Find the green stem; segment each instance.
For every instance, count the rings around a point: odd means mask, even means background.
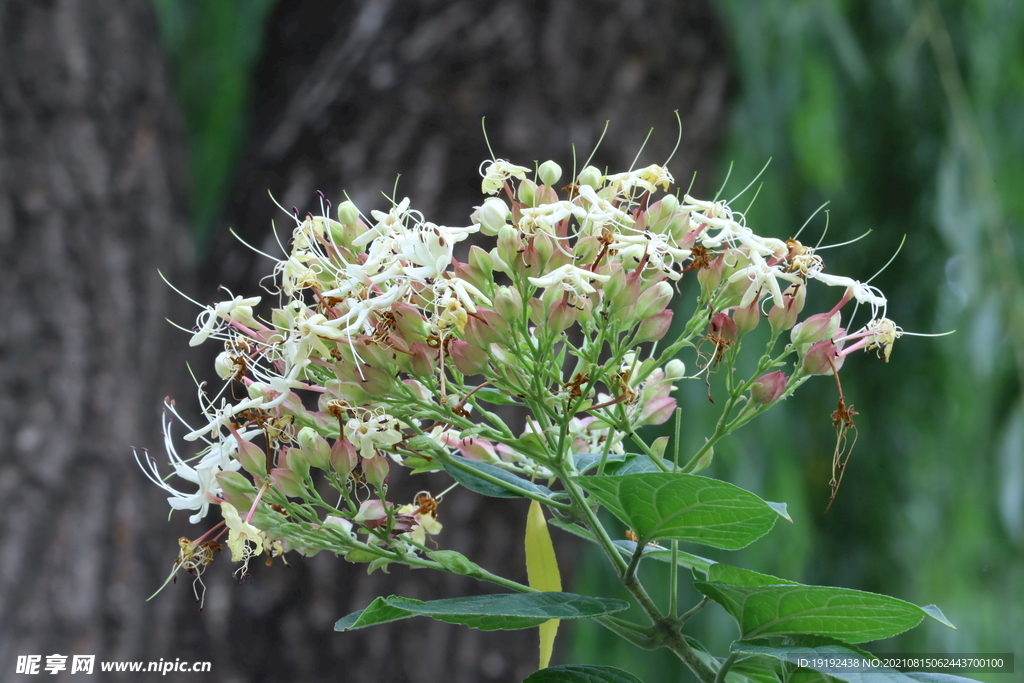
[[[729,670],[735,662],[738,656],[739,652],[732,652],[721,666],[714,680],[717,683],[725,683],[727,674]]]
[[[682,615],[679,619],[680,627],[684,624],[706,606],[711,600],[705,596],[699,603]]]
[[[671,545],[670,584],[669,582],[669,603],[668,616],[673,618],[677,615],[678,601],[678,540],[672,540]]]

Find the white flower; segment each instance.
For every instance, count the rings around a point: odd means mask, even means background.
[[[638,186],[652,193],[656,191],[656,186],[661,186],[666,192],[674,181],[673,176],[663,167],[656,165],[651,165],[645,168],[605,177],[605,181],[610,185],[616,187],[618,191],[623,192],[630,190],[633,186]]]
[[[531,172],[528,168],[511,164],[511,163],[505,160],[495,160],[489,162],[485,161],[484,164],[489,164],[485,170],[481,173],[484,179],[482,183],[482,191],[486,194],[495,194],[502,190],[505,182],[508,178],[513,177],[520,179],[525,179],[526,173]]]
[[[397,419],[385,413],[375,413],[367,412],[363,418],[355,417],[347,421],[345,425],[345,436],[355,447],[363,459],[370,459],[376,455],[378,445],[391,446],[403,440],[403,436],[400,430],[402,425]],[[394,459],[399,460],[397,455],[391,454]]]
[[[247,562],[250,558],[263,552],[264,546],[263,538],[265,534],[258,528],[246,521],[242,520],[236,508],[228,502],[221,502],[221,513],[229,530],[228,546],[232,555],[232,562]]]
[[[197,346],[216,333],[224,326],[224,321],[234,320],[246,326],[255,326],[252,308],[260,302],[261,297],[254,297],[244,298],[239,296],[227,301],[219,303],[214,306],[208,306],[197,318],[198,329],[190,340],[189,346]]]
[[[769,266],[762,256],[756,252],[751,252],[748,257],[750,264],[731,275],[728,281],[732,283],[745,278],[750,280],[750,284],[738,305],[740,309],[748,307],[759,295],[766,286],[776,306],[785,309],[785,303],[778,280],[780,278],[795,284],[799,284],[803,281],[797,274],[785,272],[780,266]]]
[[[860,303],[871,305],[872,318],[877,318],[880,311],[883,317],[887,308],[887,300],[878,288],[860,282],[848,277],[832,275],[821,271],[809,271],[808,276],[830,286],[846,287],[853,297]]]
[[[600,274],[568,264],[556,269],[539,278],[529,277],[528,280],[537,287],[546,288],[559,285],[564,290],[570,293],[576,298],[583,298],[587,295],[596,292],[596,288],[590,283],[591,279],[603,282],[607,281],[611,276],[606,274]]]

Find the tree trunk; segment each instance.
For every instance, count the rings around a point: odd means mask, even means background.
[[[507,1],[503,2],[365,0],[356,3],[285,1],[274,15],[256,85],[254,140],[240,172],[226,222],[247,241],[271,253],[281,253],[268,229],[272,220],[290,225],[268,197],[268,189],[284,207],[313,208],[319,188],[338,205],[346,192],[364,212],[385,206],[400,172],[396,198],[408,196],[429,221],[466,226],[473,205],[482,202],[478,165],[490,156],[479,124],[483,116],[495,155],[526,165],[553,158],[563,166],[567,184],[573,167],[572,143],[581,169],[610,120],[608,132],[592,163],[618,172],[630,167],[651,127],[655,128],[637,164],[662,162],[670,155],[680,130],[672,110],[680,110],[682,142],[670,166],[683,189],[697,170],[705,180],[721,132],[728,80],[722,31],[708,1],[620,0]],[[536,668],[537,631],[487,633],[416,619],[345,635],[332,632],[334,620],[369,603],[373,596],[393,594],[424,599],[492,591],[471,581],[398,567],[368,576],[363,567],[323,553],[309,560],[295,559],[291,568],[259,569],[250,585],[230,588],[222,567],[211,567],[207,608],[223,616],[208,622],[215,649],[227,648],[230,673],[254,681],[332,680],[443,681],[519,681]],[[525,581],[522,542],[526,503],[489,500],[455,491],[441,505],[442,546],[459,550],[489,569]],[[224,232],[218,235],[205,271],[205,299],[215,300],[214,286],[224,284],[237,294],[252,293],[270,266]],[[396,481],[392,489],[409,494],[427,486],[436,494],[449,483],[444,474],[432,474],[418,482]],[[563,572],[571,575],[577,549],[569,538],[555,530]]]
[[[183,369],[182,343],[163,319],[185,317],[179,298],[157,276],[158,267],[171,280],[190,288],[192,254],[187,226],[182,141],[153,13],[149,0],[7,0],[0,4],[0,309],[0,497],[4,507],[0,520],[0,678],[10,679],[19,655],[94,654],[98,660],[166,658],[158,609],[144,603],[176,556],[175,529],[167,527],[161,492],[145,481],[131,460],[131,445],[159,444],[159,405]]]

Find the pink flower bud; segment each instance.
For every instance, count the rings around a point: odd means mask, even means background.
[[[215,475],[222,492],[224,499],[240,510],[248,510],[255,499],[256,488],[251,482],[238,472],[222,471]]]
[[[410,361],[413,374],[421,376],[427,376],[433,374],[438,358],[437,350],[422,342],[417,342],[412,345],[410,349]]]
[[[756,298],[750,305],[745,308],[737,308],[733,313],[733,318],[737,327],[737,335],[742,336],[755,329],[757,326],[761,317],[760,308],[760,303]]]
[[[840,322],[840,315],[838,312],[834,314],[824,313],[812,315],[792,328],[791,335],[791,342],[798,347],[831,339],[838,329]]]
[[[501,286],[498,290],[494,298],[495,311],[503,318],[507,321],[517,320],[521,317],[523,309],[523,303],[522,298],[517,289],[506,286]]]
[[[506,264],[511,268],[516,268],[517,264],[521,264],[520,252],[524,247],[517,230],[509,225],[505,225],[500,228],[498,234],[496,248],[496,254],[500,260]]]
[[[375,529],[381,526],[387,522],[387,511],[381,500],[377,499],[369,499],[362,503],[353,520],[353,522],[360,524],[369,529]]]
[[[780,371],[775,371],[764,375],[757,380],[751,387],[751,397],[754,402],[760,404],[768,404],[778,400],[780,396],[784,393],[788,379],[785,374]]]
[[[489,440],[476,437],[470,437],[459,441],[456,445],[462,456],[468,459],[486,463],[492,463],[499,462],[500,459],[494,446]]]
[[[308,476],[310,464],[304,451],[298,448],[282,447],[279,452],[277,462],[279,467],[293,471],[300,480]]]
[[[838,350],[835,344],[829,340],[824,340],[810,346],[803,357],[800,369],[803,374],[812,375],[833,375],[833,369],[838,372],[846,358],[838,355]]]
[[[349,440],[342,438],[336,439],[330,450],[330,465],[344,480],[353,471],[358,463],[358,454],[353,444]]]
[[[270,473],[270,478],[276,488],[288,497],[303,497],[305,494],[305,489],[302,483],[302,478],[297,475],[294,471],[280,467],[272,469]]]
[[[304,427],[298,431],[297,440],[304,454],[308,466],[316,467],[325,471],[329,466],[330,460],[330,446],[325,439],[310,427]]]
[[[549,313],[547,323],[547,327],[552,333],[557,334],[572,326],[576,319],[577,309],[562,298],[555,302],[549,309]]]
[[[636,312],[637,317],[641,319],[645,319],[664,310],[670,301],[674,292],[672,286],[666,281],[662,281],[652,285],[642,292],[638,298]]]
[[[255,476],[263,478],[267,477],[266,460],[266,455],[263,449],[249,441],[241,439],[236,436],[238,443],[238,449],[236,455],[237,460],[241,463],[244,470]]]
[[[725,261],[723,255],[710,262],[708,266],[699,270],[697,276],[703,292],[711,292],[717,289],[721,283],[725,266]]]
[[[462,374],[467,375],[485,374],[488,369],[488,356],[486,352],[463,341],[453,341],[449,347],[450,356],[456,367]]]
[[[636,335],[633,339],[633,343],[637,344],[649,341],[656,341],[664,337],[670,328],[674,312],[670,309],[666,309],[642,321],[638,327]]]
[[[730,341],[735,341],[738,335],[738,327],[736,322],[725,313],[718,313],[712,319],[709,325],[709,336],[714,336],[721,340]]]
[[[478,307],[476,313],[468,315],[464,333],[464,340],[476,348],[485,349],[491,344],[505,341],[509,332],[509,327],[506,319],[494,311],[480,307]]]
[[[389,481],[389,465],[387,460],[384,456],[376,455],[374,457],[366,459],[362,459],[361,464],[362,470],[366,480],[377,489]]]
[[[405,302],[397,302],[391,305],[391,311],[395,324],[395,333],[410,344],[417,341],[423,341],[429,333],[429,325],[417,308]]]
[[[792,328],[796,323],[799,312],[803,309],[806,298],[806,286],[791,285],[783,293],[783,298],[785,302],[785,307],[772,306],[768,314],[769,323],[772,327],[773,335],[777,335],[784,331]]]
[[[636,425],[655,425],[662,424],[670,419],[676,407],[676,400],[671,397],[664,396],[654,398],[644,404],[639,418]]]
[[[452,258],[454,272],[457,277],[468,282],[478,289],[484,289],[491,278],[491,273],[485,273],[478,268],[470,264],[460,262]]]

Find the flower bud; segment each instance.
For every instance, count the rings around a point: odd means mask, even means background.
[[[387,511],[382,501],[374,498],[363,502],[353,520],[356,524],[361,524],[369,529],[375,529],[387,523]]]
[[[841,367],[845,358],[838,355],[838,350],[835,344],[829,340],[824,340],[810,346],[804,355],[800,367],[800,372],[807,375],[833,375],[833,370],[838,371]]]
[[[788,379],[785,374],[780,371],[775,371],[764,375],[757,380],[751,387],[751,397],[754,402],[760,404],[767,404],[775,402],[785,391]]]
[[[278,458],[278,466],[289,470],[295,473],[296,477],[300,480],[304,479],[309,476],[309,469],[310,465],[305,453],[302,449],[284,447],[279,451]],[[325,446],[327,441],[324,441]]]
[[[577,309],[562,298],[555,302],[549,309],[549,313],[546,325],[549,330],[554,334],[558,334],[573,325],[576,319]]]
[[[673,311],[670,309],[666,309],[642,321],[638,327],[637,332],[633,339],[633,343],[637,344],[649,341],[656,341],[661,339],[669,330],[673,316]]]
[[[362,459],[361,464],[362,470],[366,481],[376,488],[379,488],[388,482],[389,476],[389,466],[387,458],[379,454],[367,459]]]
[[[528,179],[525,179],[520,182],[517,194],[519,201],[523,204],[529,207],[535,207],[535,192],[537,187],[534,182]]]
[[[481,273],[486,280],[493,281],[493,263],[490,254],[480,247],[474,245],[470,247],[469,256],[469,261],[470,265]]]
[[[510,225],[505,225],[498,231],[496,248],[496,252],[499,259],[510,267],[515,268],[517,263],[520,259],[519,253],[523,248],[522,240],[520,239],[518,231]]]
[[[791,329],[791,341],[795,346],[800,347],[809,344],[814,344],[832,338],[840,325],[840,315],[838,312],[833,314],[825,313],[812,315]]]
[[[666,281],[661,281],[649,287],[644,291],[640,295],[637,302],[636,314],[638,318],[645,319],[664,310],[672,298],[674,291],[671,285]]]
[[[556,249],[555,243],[551,237],[544,233],[538,233],[533,237],[532,244],[536,250],[537,256],[537,260],[534,273],[544,273],[550,271],[549,262]]]
[[[238,447],[235,458],[241,463],[243,469],[254,476],[263,477],[267,477],[267,470],[266,455],[263,449],[249,441],[239,439],[235,437],[238,442]]]
[[[675,410],[676,406],[676,401],[673,397],[661,396],[652,399],[644,404],[639,418],[636,424],[637,426],[646,425],[655,425],[662,424],[670,418]]]
[[[471,216],[472,221],[479,224],[483,234],[491,236],[498,234],[499,230],[506,225],[511,214],[511,210],[503,199],[499,197],[488,197],[483,203]]]
[[[297,433],[297,441],[300,447],[305,454],[306,461],[310,466],[325,470],[330,466],[330,446],[327,441],[323,437],[310,427],[304,427]]]
[[[697,273],[697,278],[702,290],[705,294],[717,290],[721,283],[725,266],[725,261],[724,257],[720,256],[710,262],[707,267],[699,269]]]
[[[549,160],[541,164],[538,169],[538,177],[543,184],[549,186],[553,186],[560,180],[562,173],[561,167],[553,161]]]
[[[599,189],[603,183],[602,182],[603,177],[600,170],[593,166],[588,166],[580,172],[578,179],[578,184],[582,186],[589,186],[595,189]]]
[[[485,349],[491,344],[505,341],[509,332],[509,327],[507,321],[495,311],[478,307],[476,313],[468,316],[463,336],[466,342],[479,349]]]
[[[522,298],[518,290],[512,287],[502,286],[498,290],[494,298],[495,311],[503,318],[507,321],[513,321],[517,320],[522,316],[523,306]]]
[[[238,509],[248,510],[255,499],[256,489],[252,483],[238,472],[222,471],[215,475],[224,499]]]
[[[359,211],[355,204],[351,201],[345,201],[338,205],[337,212],[338,220],[343,226],[350,227],[354,225],[359,218]]]
[[[680,359],[671,359],[665,366],[665,375],[667,380],[671,381],[685,377],[685,364]]]
[[[721,340],[730,341],[735,341],[738,333],[738,328],[736,322],[725,313],[721,312],[713,317],[709,325],[709,336],[713,335]]]
[[[395,330],[398,336],[408,343],[425,340],[430,331],[430,326],[416,307],[406,302],[400,302],[393,303],[390,309],[395,323]]]
[[[330,452],[330,465],[333,470],[339,474],[342,479],[346,479],[355,468],[358,463],[358,454],[353,444],[348,440],[344,438],[338,438],[331,447]]]
[[[304,496],[306,492],[301,479],[294,471],[279,467],[270,471],[270,478],[276,488],[287,497],[292,497],[299,498]]]
[[[761,316],[760,307],[760,303],[756,298],[745,308],[737,308],[733,313],[733,318],[737,327],[737,335],[742,336],[753,330],[757,327]]]
[[[483,349],[472,346],[464,341],[453,341],[449,347],[451,359],[458,370],[465,375],[487,374],[488,366],[488,355]]]

